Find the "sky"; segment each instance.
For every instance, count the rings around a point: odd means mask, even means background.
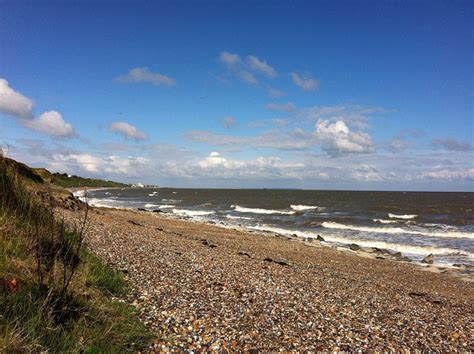
[[[474,3],[470,1],[128,1],[0,1],[0,145],[8,156],[36,167],[46,167],[52,171],[129,182],[139,182],[174,187],[235,188],[281,188],[383,190],[474,191],[473,127],[474,71]]]

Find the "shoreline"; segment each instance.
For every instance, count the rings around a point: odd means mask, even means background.
[[[387,350],[391,348],[445,350],[469,350],[472,345],[469,335],[469,329],[473,320],[474,284],[451,274],[429,271],[412,263],[362,257],[351,251],[342,251],[329,247],[278,237],[232,229],[195,221],[177,219],[147,212],[102,208],[91,208],[91,226],[86,242],[91,251],[125,274],[132,290],[127,300],[140,310],[143,322],[157,335],[153,348],[160,350],[186,349],[203,350],[333,350]],[[64,210],[66,219],[74,219],[79,214]]]
[[[283,234],[278,232],[254,229],[242,226],[216,222],[207,220],[201,220],[190,217],[164,212],[163,211],[157,212],[134,207],[115,207],[99,205],[95,206],[91,206],[97,208],[115,210],[133,211],[149,215],[167,218],[205,225],[211,225],[225,229],[227,229],[272,237],[279,237],[294,241],[301,242],[309,246],[319,246],[332,248],[340,252],[347,252],[365,258],[389,260],[395,262],[409,263],[417,266],[426,271],[439,273],[444,272],[451,274],[464,280],[474,282],[474,266],[467,264],[459,264],[437,263],[435,255],[433,263],[427,263],[411,259],[402,253],[389,249],[367,246],[362,246],[357,244],[357,240],[350,244],[341,244],[330,242],[324,240],[320,241],[316,238],[304,237],[296,235]],[[68,189],[77,198],[84,202],[81,195],[74,193],[85,189],[81,187],[74,190]],[[103,188],[94,188],[93,190],[121,189],[121,187],[105,187]],[[429,256],[432,254],[427,254],[424,256]]]

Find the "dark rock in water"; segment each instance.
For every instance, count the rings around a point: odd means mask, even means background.
[[[429,255],[425,257],[422,261],[422,263],[433,264],[433,254],[429,254]]]
[[[147,209],[141,208],[137,208],[138,211],[149,211]]]
[[[297,234],[293,234],[290,236],[297,238],[299,236]]]
[[[401,252],[397,252],[392,255],[396,260],[402,260],[403,256],[402,256]]]
[[[325,241],[323,237],[319,235],[317,235],[317,240],[320,241]]]
[[[349,248],[354,251],[358,251],[362,248],[358,245],[353,243],[349,245]]]
[[[163,213],[163,211],[159,209],[154,209],[153,212],[156,213]]]

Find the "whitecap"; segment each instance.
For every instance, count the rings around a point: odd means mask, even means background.
[[[175,214],[192,217],[195,216],[204,216],[214,214],[214,211],[195,210],[181,209],[174,209],[171,211]]]
[[[145,203],[145,208],[152,208],[160,206],[157,204],[148,203],[146,205]]]
[[[226,215],[226,218],[230,219],[234,219],[249,220],[254,220],[253,218],[249,217],[242,216]]]
[[[373,219],[374,222],[378,222],[383,224],[387,224],[396,223],[399,221],[393,220],[377,219]]]
[[[474,233],[458,231],[433,232],[429,230],[423,231],[419,231],[401,228],[399,227],[372,227],[352,225],[348,225],[342,224],[335,222],[323,222],[321,225],[325,228],[333,229],[358,231],[365,232],[377,233],[398,234],[409,234],[425,236],[431,237],[452,238],[467,238],[471,239],[474,238]]]
[[[238,212],[246,213],[263,214],[275,214],[290,215],[295,214],[295,211],[291,211],[275,210],[270,209],[252,208],[244,207],[237,205],[233,205],[230,207],[232,207]]]
[[[291,209],[295,210],[296,211],[314,210],[324,210],[324,208],[322,207],[317,206],[303,205],[290,205]]]
[[[350,244],[354,243],[362,247],[373,247],[382,249],[393,250],[391,251],[420,255],[432,254],[435,255],[455,255],[466,256],[470,258],[474,258],[474,254],[458,249],[452,248],[429,246],[408,245],[371,240],[341,237],[332,235],[324,235],[325,241],[346,244]],[[313,232],[295,230],[291,230],[273,227],[267,225],[259,226],[250,226],[249,229],[271,232],[289,236],[294,235],[304,238],[317,238],[318,235]]]
[[[404,219],[413,219],[417,217],[419,215],[413,214],[407,214],[401,215],[389,213],[389,215],[388,213],[389,218]]]

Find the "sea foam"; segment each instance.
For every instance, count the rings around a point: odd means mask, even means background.
[[[389,218],[404,219],[413,219],[417,217],[419,215],[413,214],[409,214],[401,215],[389,213],[389,215],[388,213]]]
[[[323,210],[324,208],[318,206],[300,205],[290,205],[291,209],[295,210],[296,211],[314,210],[316,209],[319,210]]]
[[[203,216],[210,215],[216,213],[213,211],[193,210],[183,209],[174,209],[171,211],[175,214],[192,217],[197,216]]]
[[[376,233],[399,234],[409,234],[432,237],[449,238],[466,238],[470,239],[474,238],[474,233],[457,231],[433,232],[429,230],[423,231],[419,231],[401,228],[399,227],[371,227],[352,225],[348,225],[342,224],[335,222],[324,222],[320,225],[326,228],[331,229],[348,230],[366,232]]]
[[[433,254],[434,255],[460,255],[469,257],[474,259],[474,254],[461,250],[452,248],[428,246],[408,245],[371,240],[363,239],[349,238],[331,235],[323,235],[325,241],[343,244],[350,244],[354,243],[362,247],[372,247],[389,250],[397,252],[419,255]],[[250,226],[249,229],[271,232],[289,236],[294,235],[304,238],[317,238],[317,233],[307,231],[291,230],[273,227],[266,225]]]
[[[270,209],[252,208],[244,207],[237,205],[233,205],[232,207],[238,212],[246,213],[263,214],[275,214],[290,215],[295,214],[295,211],[274,210]]]

